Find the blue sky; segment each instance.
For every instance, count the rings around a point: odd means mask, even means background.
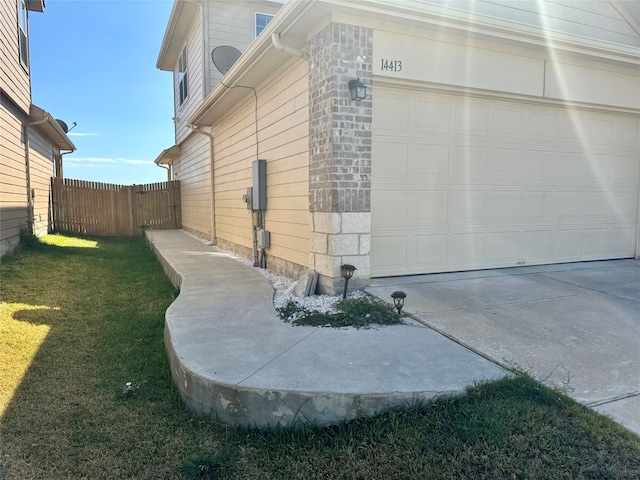
[[[166,171],[152,163],[160,151],[174,144],[172,74],[156,69],[155,64],[173,2],[168,0],[47,0],[44,13],[31,12],[29,17],[33,103],[72,126],[74,120],[78,125],[68,133],[77,148],[76,152],[64,156],[64,177],[120,184],[148,183],[166,181]]]

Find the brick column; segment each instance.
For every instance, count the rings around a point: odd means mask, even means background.
[[[372,29],[345,24],[331,23],[310,40],[310,181],[309,186],[311,221],[310,266],[319,273],[319,288],[322,293],[334,293],[343,287],[339,265],[346,263],[355,265],[358,269],[349,286],[361,287],[367,284],[370,272],[370,200],[372,95]],[[367,98],[358,102],[351,100],[348,84],[349,80],[358,78],[368,87]]]

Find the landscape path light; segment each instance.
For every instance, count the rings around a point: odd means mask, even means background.
[[[354,266],[349,264],[344,264],[340,266],[341,270],[342,279],[343,277],[345,280],[345,282],[343,294],[343,299],[345,299],[346,298],[348,282],[352,277],[354,273],[354,271],[358,269]]]
[[[404,305],[404,301],[407,295],[405,292],[401,291],[395,291],[390,295],[393,299],[394,305],[397,310],[399,315],[401,315],[401,311]]]

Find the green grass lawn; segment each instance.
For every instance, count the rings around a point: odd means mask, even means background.
[[[0,326],[0,479],[163,479],[168,478],[301,479],[640,479],[640,439],[606,418],[579,405],[557,391],[547,389],[526,376],[472,387],[465,396],[404,409],[330,428],[293,430],[243,431],[221,426],[185,411],[171,380],[163,343],[164,312],[176,294],[145,240],[79,239],[52,234],[34,248],[3,257],[0,267],[1,295]]]

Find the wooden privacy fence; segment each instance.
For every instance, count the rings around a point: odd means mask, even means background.
[[[145,229],[177,229],[181,227],[180,186],[177,181],[128,186],[70,179],[52,178],[52,226],[54,231],[100,236],[129,237],[143,235]]]

